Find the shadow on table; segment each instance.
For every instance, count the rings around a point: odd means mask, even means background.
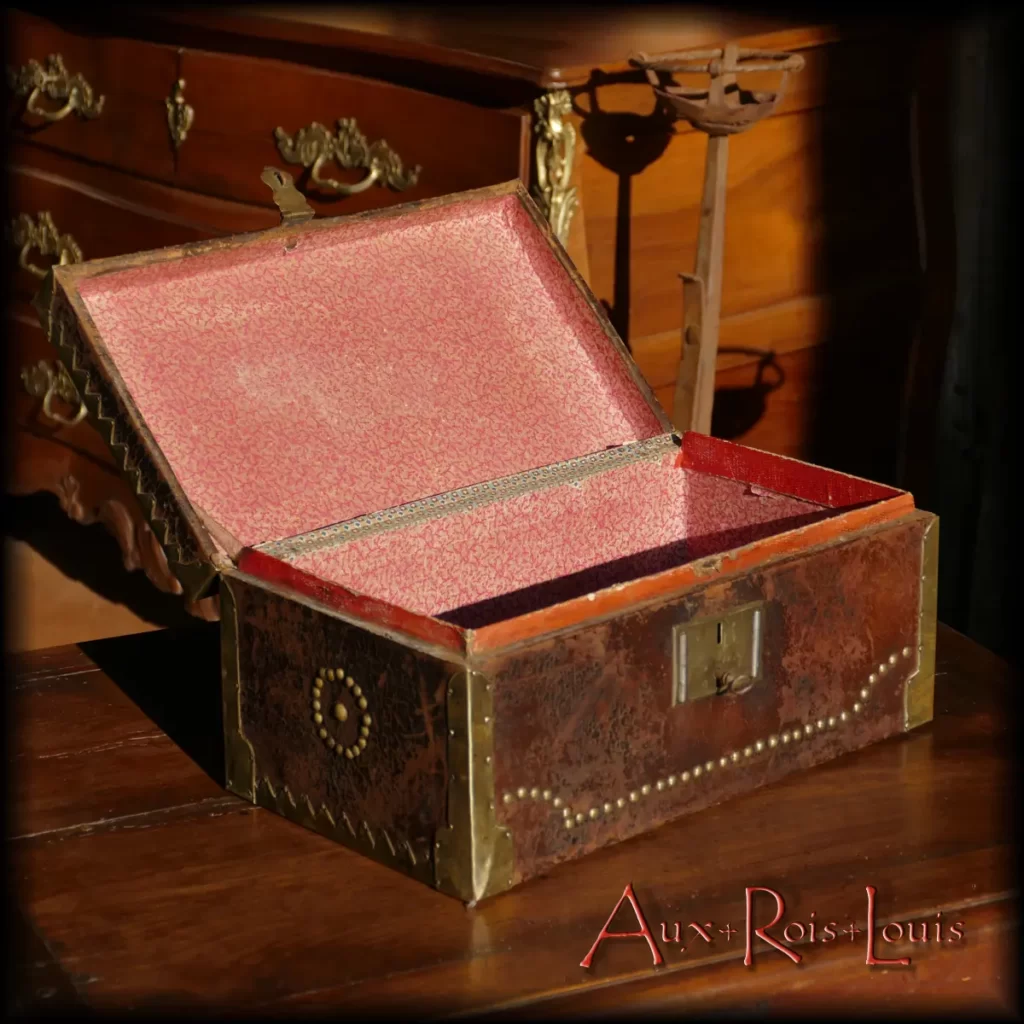
[[[219,785],[224,786],[224,754],[221,699],[219,624],[197,622],[193,625],[82,643],[80,647],[114,683]]]

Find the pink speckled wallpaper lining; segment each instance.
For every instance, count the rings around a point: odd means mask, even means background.
[[[584,299],[515,195],[461,202],[390,219],[358,221],[300,235],[289,249],[281,239],[263,239],[231,249],[98,276],[83,281],[81,296],[145,422],[190,501],[246,546],[255,546],[389,507],[662,433],[659,424]]]
[[[437,615],[464,626],[475,627],[741,545],[843,511],[756,488],[742,482],[674,467],[674,453],[661,462],[641,462],[619,467],[572,484],[548,488],[401,529],[379,533],[290,559],[299,568],[352,590],[422,614]]]

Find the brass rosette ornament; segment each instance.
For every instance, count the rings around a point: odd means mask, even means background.
[[[313,682],[312,693],[312,720],[317,736],[331,751],[350,760],[360,757],[367,745],[371,733],[372,716],[368,709],[368,700],[359,684],[341,668],[321,668]]]

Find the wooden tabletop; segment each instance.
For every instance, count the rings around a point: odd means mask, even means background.
[[[489,1011],[501,1017],[745,1009],[771,1013],[819,1007],[1012,1011],[1016,918],[1012,848],[1010,678],[1004,662],[949,629],[940,633],[934,723],[593,855],[471,909],[227,793],[219,787],[217,627],[198,626],[34,652],[13,658],[7,684],[12,700],[10,870],[19,913],[14,947],[16,1007],[23,1009],[74,1003],[103,1008],[355,1013],[377,1010],[417,1014]],[[772,888],[785,903],[784,917],[766,933],[802,957],[799,965],[755,936],[752,967],[744,967],[745,888]],[[580,966],[629,882],[664,963],[657,968],[644,938],[604,940],[588,969]],[[875,958],[910,957],[910,965],[866,966],[867,892],[875,887]],[[754,894],[754,926],[770,925],[777,904],[770,892]],[[638,931],[637,917],[626,902],[610,929]],[[907,942],[908,923],[927,928],[928,942]]]

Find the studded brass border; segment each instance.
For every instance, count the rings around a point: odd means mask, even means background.
[[[934,692],[937,624],[937,596],[939,540],[939,521],[936,516],[925,529],[922,544],[919,621],[918,628],[918,664],[915,672],[907,682],[904,693],[904,728],[908,731],[932,720],[934,713]]]
[[[493,699],[491,683],[480,673],[461,669],[449,679],[447,698],[449,780],[447,826],[439,831],[435,839],[435,884],[437,888],[470,904],[508,888],[513,884],[513,849],[511,831],[498,825],[496,817],[493,759]]]
[[[585,811],[574,811],[572,804],[547,788],[522,786],[504,793],[501,798],[506,805],[525,799],[542,800],[561,812],[566,829],[573,829],[601,819],[616,816],[628,807],[653,794],[687,785],[716,770],[749,764],[763,754],[770,753],[779,747],[798,743],[814,735],[840,728],[852,722],[865,708],[878,684],[901,661],[910,659],[915,653],[911,647],[905,647],[899,652],[888,655],[867,676],[855,699],[848,709],[842,709],[836,714],[805,723],[796,723],[778,733],[759,739],[742,749],[728,752],[719,757],[641,785],[627,793],[599,802]]]

